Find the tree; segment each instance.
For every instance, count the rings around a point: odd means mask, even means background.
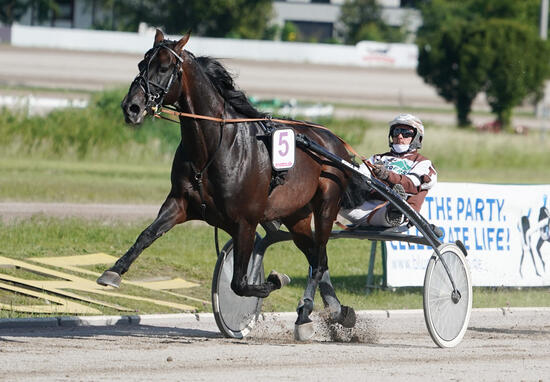
[[[116,2],[120,5],[120,14],[126,15],[126,25],[131,25],[135,31],[140,22],[145,22],[162,28],[167,34],[183,34],[190,30],[196,35],[215,37],[229,37],[261,39],[272,31],[269,24],[272,17],[272,0],[125,0]]]
[[[424,23],[418,32],[417,43],[419,50],[419,59],[417,71],[426,83],[433,85],[443,98],[455,104],[459,126],[466,126],[470,124],[469,117],[472,103],[479,92],[486,91],[488,102],[500,122],[505,126],[509,125],[512,108],[517,105],[530,94],[540,97],[544,80],[548,76],[550,63],[547,44],[538,39],[534,9],[539,6],[537,0],[518,2],[511,0],[431,0],[422,7]]]
[[[417,70],[418,74],[423,78],[425,82],[435,87],[437,91],[445,100],[454,104],[457,112],[457,119],[459,126],[466,126],[470,124],[469,117],[473,101],[479,92],[484,90],[488,70],[492,61],[492,53],[483,41],[486,37],[483,29],[478,27],[470,29],[466,28],[467,22],[462,20],[454,20],[441,28],[440,32],[425,36],[419,36],[417,41],[419,48],[419,56]]]
[[[298,30],[294,23],[290,21],[286,21],[281,31],[281,40],[284,41],[296,41],[298,34]]]
[[[26,12],[28,8],[29,1],[15,0],[0,0],[0,21],[7,25],[11,25],[15,22],[19,20]]]
[[[529,95],[533,95],[536,102],[542,98],[544,81],[550,75],[550,51],[548,43],[542,40],[528,27],[521,23],[511,20],[491,19],[487,24],[488,41],[491,49],[494,53],[494,58],[488,74],[486,90],[487,99],[501,126],[506,127],[510,126],[513,107],[517,106]]]
[[[35,16],[39,22],[46,19],[51,12],[59,12],[59,4],[54,0],[0,0],[0,22],[1,22],[7,25],[11,25],[15,22],[19,21],[28,10],[34,9]]]
[[[346,0],[341,7],[341,12],[339,22],[341,26],[338,31],[339,34],[343,39],[346,44],[355,44],[360,41],[365,40],[395,42],[401,42],[405,40],[405,35],[401,30],[390,27],[382,20],[381,13],[381,8],[376,0]]]

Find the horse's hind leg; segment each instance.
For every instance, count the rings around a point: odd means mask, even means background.
[[[318,271],[314,271],[310,266],[310,274],[307,283],[306,290],[298,308],[298,319],[295,325],[300,325],[304,323],[311,322],[308,317],[313,308],[313,296],[318,285],[325,308],[330,312],[330,317],[333,321],[338,323],[347,328],[351,328],[355,326],[356,321],[356,317],[354,309],[350,307],[341,304],[337,297],[333,286],[331,282],[328,267],[323,272],[323,268],[318,268]],[[320,247],[320,254],[324,253],[326,259],[326,246]]]
[[[319,283],[320,293],[325,307],[329,310],[332,320],[339,323],[346,328],[354,327],[356,322],[356,317],[353,308],[342,305],[341,304],[337,297],[333,286],[330,279],[329,271],[327,270],[323,275]]]
[[[306,256],[310,265],[306,288],[297,308],[298,317],[295,323],[295,338],[298,340],[307,340],[313,336],[313,323],[309,317],[314,307],[314,297],[318,286],[319,287],[324,304],[331,312],[331,317],[334,321],[338,322],[347,327],[353,327],[355,323],[355,315],[353,309],[341,306],[330,280],[328,269],[326,250],[326,244],[332,225],[329,226],[329,230],[320,231],[316,231],[317,240],[320,240],[321,244],[314,239],[311,227],[311,212],[306,216],[298,216],[293,219],[287,218],[284,222],[292,234],[293,240],[296,245]],[[316,222],[316,228],[322,226]]]
[[[354,327],[356,319],[354,310],[350,307],[342,306],[337,298],[333,287],[330,281],[328,269],[328,260],[326,248],[338,210],[338,197],[337,193],[339,189],[337,185],[329,181],[323,182],[322,187],[323,192],[319,194],[319,202],[314,212],[315,218],[315,250],[310,261],[311,269],[311,280],[308,280],[308,285],[306,291],[310,288],[310,284],[315,287],[319,285],[324,304],[328,307],[331,312],[331,318],[346,327]],[[314,264],[318,264],[316,268]]]
[[[291,232],[294,243],[305,255],[310,266],[308,279],[304,294],[298,305],[297,310],[298,316],[295,325],[295,337],[299,340],[308,340],[313,334],[313,325],[309,316],[313,310],[315,293],[322,274],[318,272],[319,267],[317,255],[318,249],[313,238],[313,234],[311,228],[311,220],[312,216],[311,212],[307,212],[307,215],[301,214],[284,219],[283,222]]]
[[[181,199],[177,199],[172,197],[168,197],[161,207],[155,220],[140,234],[135,242],[132,246],[111,268],[106,271],[98,278],[97,283],[101,285],[119,287],[121,280],[121,275],[127,272],[132,263],[136,260],[138,256],[158,238],[168,231],[177,224],[186,221],[186,215],[184,201]]]

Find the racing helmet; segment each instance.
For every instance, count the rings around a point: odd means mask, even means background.
[[[420,119],[411,114],[400,114],[393,119],[389,124],[390,128],[388,137],[389,141],[389,147],[391,148],[393,143],[391,133],[394,126],[401,125],[405,125],[410,127],[415,130],[415,134],[410,144],[408,151],[418,150],[422,147],[422,143],[424,134],[424,127]]]

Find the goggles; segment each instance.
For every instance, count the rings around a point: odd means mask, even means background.
[[[391,129],[390,134],[392,137],[396,137],[401,134],[403,138],[409,138],[414,136],[415,135],[415,131],[414,130],[409,128],[396,127]]]

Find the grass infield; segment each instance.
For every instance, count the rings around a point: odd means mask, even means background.
[[[128,223],[112,221],[108,223],[76,219],[57,219],[42,217],[0,225],[1,256],[24,260],[35,257],[68,256],[103,252],[119,258],[132,244],[148,221]],[[199,284],[200,286],[173,291],[198,299],[210,301],[211,280],[216,258],[212,227],[184,224],[176,227],[159,239],[138,258],[123,279],[131,281],[143,281],[179,277]],[[329,242],[328,249],[331,277],[341,302],[357,309],[422,309],[422,288],[374,289],[367,296],[365,287],[371,243],[365,240],[341,239]],[[270,247],[266,253],[264,265],[267,274],[272,268],[288,274],[292,280],[290,285],[274,293],[264,301],[263,311],[293,311],[304,291],[308,266],[305,258],[292,243],[279,243]],[[474,288],[474,307],[548,306],[549,288]],[[161,293],[123,285],[117,292],[167,300],[193,306],[198,312],[211,312],[211,305]],[[122,298],[108,298],[101,296],[101,300],[125,306],[140,314],[157,313],[173,313],[178,311],[149,303],[132,301]],[[0,293],[0,304],[36,304],[35,299],[4,291]],[[43,275],[28,272],[18,269],[2,269],[3,273],[26,279],[45,279]],[[378,252],[375,264],[375,284],[381,285],[382,267]],[[0,310],[0,317],[28,317],[34,315]],[[114,309],[93,305],[107,315],[125,314]],[[95,265],[84,268],[100,273],[109,265]],[[220,236],[221,247],[229,238],[223,231]],[[320,296],[316,295],[317,308],[323,308]],[[94,281],[94,276],[78,275]]]

